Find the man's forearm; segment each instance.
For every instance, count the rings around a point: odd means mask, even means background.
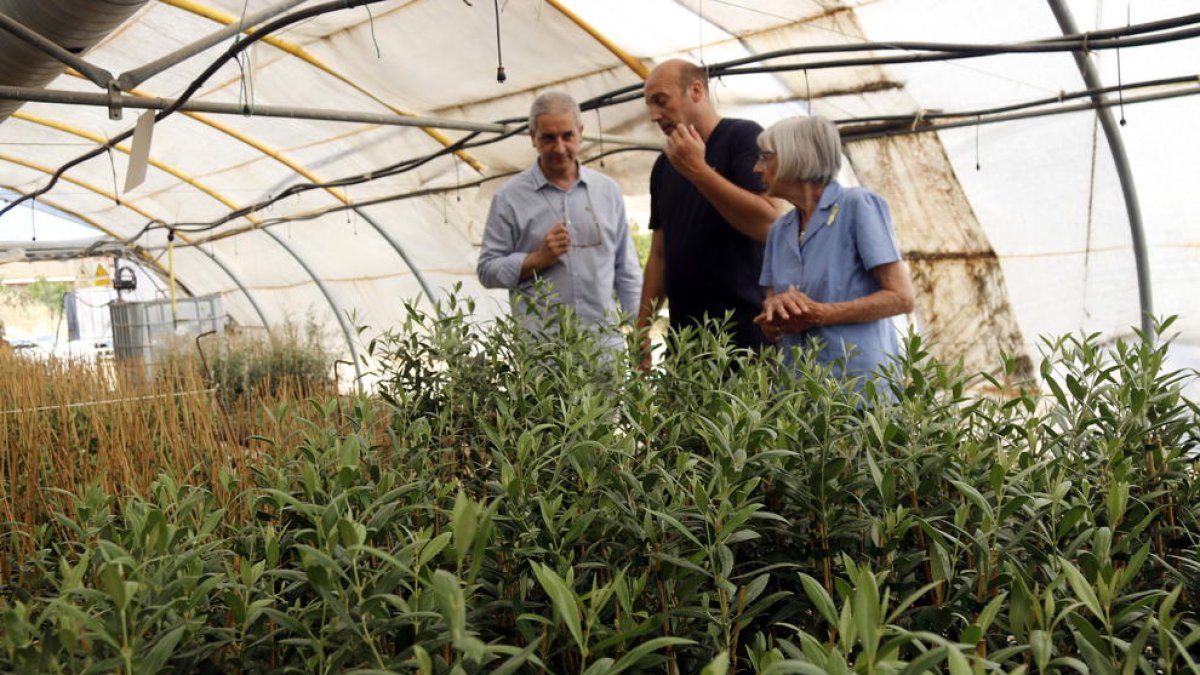
[[[775,204],[767,197],[742,188],[727,179],[711,167],[706,167],[703,171],[688,177],[701,193],[733,227],[746,236],[759,241],[765,242],[771,226],[780,214]]]
[[[520,281],[528,280],[547,266],[539,255],[540,249],[527,254],[522,261],[520,272]]]
[[[651,322],[656,308],[660,305],[665,296],[664,265],[661,259],[652,256],[648,259],[644,274],[641,298],[638,312],[637,329],[642,330],[648,327]]]

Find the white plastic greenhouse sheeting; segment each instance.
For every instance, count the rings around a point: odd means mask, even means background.
[[[398,324],[404,299],[443,294],[456,284],[478,296],[484,316],[504,311],[503,295],[482,290],[474,276],[474,259],[489,198],[503,181],[254,229],[267,221],[349,202],[465,183],[526,167],[534,157],[526,135],[469,150],[464,160],[441,157],[406,173],[343,188],[307,191],[210,231],[189,233],[190,227],[284,191],[290,185],[362,173],[437,150],[465,133],[368,124],[177,113],[156,126],[147,181],[113,203],[128,156],[118,151],[73,168],[54,190],[38,199],[134,243],[166,273],[165,230],[142,231],[151,220],[180,224],[173,272],[194,294],[220,293],[237,323],[318,320],[332,346],[356,323],[382,329]],[[1045,0],[768,0],[510,0],[498,4],[506,83],[496,83],[496,29],[493,2],[398,0],[308,19],[253,47],[241,69],[231,61],[203,86],[193,100],[339,110],[380,113],[400,112],[481,122],[524,117],[533,96],[550,88],[566,89],[580,101],[640,81],[639,73],[583,28],[584,23],[644,68],[674,55],[714,63],[781,48],[901,40],[991,44],[1057,37],[1062,32]],[[970,365],[992,366],[996,348],[1037,353],[1037,335],[1082,330],[1122,337],[1141,321],[1129,224],[1111,153],[1091,111],[948,130],[932,135],[853,143],[847,152],[862,182],[901,202],[915,220],[896,223],[906,253],[927,255],[916,322],[945,345],[946,358],[970,353]],[[935,63],[839,68],[725,77],[712,86],[722,112],[769,123],[811,109],[832,118],[991,108],[1085,88],[1070,53],[996,56]],[[1192,298],[1200,284],[1200,134],[1194,133],[1200,98],[1190,96],[1124,107],[1124,134],[1143,211],[1156,314],[1180,314],[1183,340],[1200,344],[1200,313]],[[113,123],[104,108],[29,102],[0,125],[0,186],[25,194],[43,185],[54,168],[134,124],[138,110]],[[217,30],[221,23],[274,4],[266,0],[151,1],[84,58],[119,74]],[[1110,28],[1199,12],[1198,0],[1069,2],[1080,29]],[[1200,40],[1122,49],[1119,77],[1123,83],[1196,73]],[[585,114],[586,131],[660,141],[639,99]],[[134,94],[175,97],[225,48],[228,41],[151,78]],[[602,168],[618,178],[634,204],[643,204],[653,152],[612,155]],[[1118,83],[1116,52],[1092,53],[1105,84]],[[48,89],[97,92],[92,82],[64,73]],[[941,273],[971,255],[983,257],[987,271]],[[922,161],[907,161],[918,146]],[[584,157],[601,150],[589,142]],[[338,313],[356,315],[339,325]]]

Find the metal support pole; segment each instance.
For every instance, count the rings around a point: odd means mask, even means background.
[[[351,354],[360,391],[362,374],[358,350],[354,338],[355,333],[348,325],[328,287],[306,262],[284,239],[264,227],[262,232],[270,237],[295,259],[318,287],[332,309],[342,331]]]
[[[504,134],[512,132],[518,125],[477,122],[445,118],[278,106],[256,105],[251,113],[257,117],[276,117],[325,121],[446,129],[474,132]],[[66,91],[7,86],[0,86],[0,100],[31,101],[75,105],[109,106],[113,102],[108,94]],[[195,101],[185,102],[178,110],[192,112],[233,115],[245,117],[246,110],[238,104]],[[119,95],[117,101],[121,107],[160,110],[173,106],[175,99],[169,99]],[[585,134],[583,139],[607,144],[662,148],[662,140],[648,140],[619,136]]]
[[[114,79],[113,75],[107,70],[94,66],[56,43],[5,14],[0,13],[0,29],[9,32],[18,38],[62,63],[75,69],[101,88],[107,90]]]
[[[1131,233],[1138,283],[1142,333],[1152,347],[1157,341],[1154,322],[1151,279],[1139,201],[1123,139],[1110,107],[1100,105],[1103,99],[1102,95],[1095,93],[1092,97],[1097,106],[1097,113],[1109,145],[1124,197]],[[1097,70],[1086,52],[1078,51],[1072,53],[1088,89],[1100,89],[1102,85]],[[1064,0],[1047,0],[1064,35],[1079,33],[1076,23]]]
[[[219,258],[215,254],[205,250],[201,247],[195,247],[202,253],[210,258],[235,284],[250,303],[262,322],[264,328],[270,336],[271,330],[270,325],[264,312],[253,296],[237,275]]]
[[[437,299],[431,287],[417,265],[415,265],[401,244],[397,241],[374,219],[359,207],[353,207],[352,211],[358,216],[362,218],[380,234],[390,245],[412,272],[429,301],[431,305],[436,305]]]
[[[227,26],[156,60],[126,72],[117,77],[117,83],[121,90],[130,91],[146,80],[229,38],[278,15],[301,3],[305,0],[286,0],[248,16],[242,21]]]

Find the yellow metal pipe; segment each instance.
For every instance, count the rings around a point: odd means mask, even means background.
[[[294,172],[313,183],[319,184],[323,182],[319,176],[277,150],[254,138],[242,133],[231,127],[202,114],[189,112],[183,112],[182,114],[210,127],[243,143],[282,164]],[[325,191],[344,204],[351,203],[342,190],[330,187],[324,187]]]
[[[332,68],[297,44],[274,36],[265,36],[262,41],[315,67],[397,114],[405,116],[414,116],[413,112],[395,107]],[[159,0],[160,3],[227,25],[235,23],[238,18],[192,0]],[[437,129],[420,127],[425,133],[445,147],[452,145],[454,141]],[[484,170],[483,164],[465,151],[460,150],[454,154],[481,174]],[[248,29],[244,32],[250,35],[254,34],[254,29]]]
[[[157,220],[153,215],[132,203],[119,200],[116,195],[88,182],[64,174],[60,179],[71,183],[113,202],[149,220]],[[124,237],[86,216],[59,206],[54,202],[40,197],[39,200],[90,225],[115,240],[124,241]],[[155,269],[163,276],[170,276],[172,280],[171,287],[173,295],[175,286],[174,275],[147,251],[137,245],[129,247],[144,263]],[[20,158],[0,153],[0,161],[8,162],[50,175],[54,173],[55,169]],[[246,296],[265,326],[267,322],[265,315],[243,284],[223,264],[217,263],[230,276]],[[183,233],[176,233],[176,237],[190,246],[196,243]],[[213,260],[217,261],[216,257],[210,254]]]
[[[40,196],[37,201],[44,203],[92,227],[113,239],[120,241],[123,237],[91,218],[78,212],[62,207],[56,202]],[[53,169],[0,153],[0,161],[12,163],[49,174],[53,173]],[[140,247],[132,247],[132,249],[144,263],[158,270],[162,275],[167,276],[168,270],[148,253]],[[69,179],[64,179],[107,198],[112,198],[112,195],[81,181]],[[142,215],[150,216],[130,205],[121,204]]]
[[[74,184],[108,200],[119,203],[121,207],[126,208],[150,220],[155,220],[154,216],[130,202],[119,201],[116,195],[98,186],[65,174],[59,179]],[[51,175],[55,172],[54,168],[36,163],[22,158],[0,153],[0,160]],[[95,227],[119,239],[123,239],[98,226]],[[37,201],[46,201],[39,197]]]
[[[170,165],[158,160],[150,159],[148,163],[158,169],[163,171],[188,184],[233,210],[239,208],[236,203],[188,174]],[[25,121],[61,131],[86,139],[102,145],[109,141],[102,136],[59,121],[29,114],[21,111],[13,112],[13,117]],[[130,152],[128,146],[118,144],[112,148],[126,154]],[[245,217],[251,222],[256,224],[261,221],[250,215]]]
[[[649,69],[643,62],[616,45],[613,41],[568,8],[559,0],[546,0],[547,3],[586,32],[623,62],[643,80],[648,77]]]

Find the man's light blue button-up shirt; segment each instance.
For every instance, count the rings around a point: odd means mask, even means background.
[[[617,319],[617,298],[623,311],[636,316],[641,293],[642,275],[629,229],[623,198],[615,181],[599,172],[580,166],[578,180],[566,191],[548,181],[536,162],[503,186],[493,198],[487,218],[477,265],[477,276],[486,288],[508,288],[514,312],[529,298],[538,279],[548,282],[551,302],[571,305],[584,325],[603,327],[614,325]],[[555,264],[522,281],[519,273],[525,257],[541,245],[549,228],[566,220],[572,246]]]

